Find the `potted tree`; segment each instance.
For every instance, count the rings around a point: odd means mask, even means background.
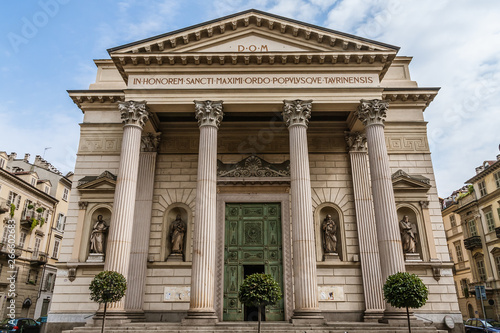
[[[270,274],[261,274],[257,273],[251,275],[246,278],[240,288],[238,296],[240,301],[247,306],[254,306],[258,307],[258,332],[261,333],[261,312],[263,307],[267,305],[273,305],[282,298],[282,294],[278,284]]]
[[[113,271],[103,271],[96,275],[90,284],[89,288],[90,290],[90,299],[100,304],[104,304],[104,312],[101,333],[103,333],[105,324],[107,304],[119,301],[124,297],[127,286],[125,277],[120,273]]]
[[[420,308],[426,303],[428,296],[428,290],[424,283],[417,275],[404,272],[398,272],[388,277],[383,287],[384,297],[390,305],[399,308],[406,308],[408,324],[408,331],[411,333],[411,328],[409,312],[409,308]]]

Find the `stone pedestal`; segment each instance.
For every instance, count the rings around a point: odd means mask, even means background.
[[[198,170],[196,200],[196,208],[193,235],[193,256],[191,289],[190,306],[185,323],[196,325],[218,321],[214,308],[214,292],[215,286],[214,277],[215,273],[216,211],[217,133],[223,116],[222,101],[195,101],[195,115],[198,120],[200,131],[200,137],[198,161]]]
[[[292,217],[292,233],[294,280],[295,306],[292,320],[303,320],[308,323],[322,322],[323,318],[319,309],[316,267],[315,242],[314,234],[309,163],[307,140],[307,128],[312,106],[312,101],[295,100],[291,101],[284,100],[283,117],[289,130],[290,142],[291,199]]]
[[[422,261],[422,260],[419,253],[404,253],[405,261],[409,262]]]
[[[340,261],[338,253],[325,253],[323,256],[323,260],[326,262],[331,262]]]
[[[183,262],[183,255],[178,253],[173,253],[168,256],[166,261],[169,262]]]
[[[86,262],[99,263],[105,262],[104,261],[104,254],[90,253],[88,257]]]
[[[385,308],[385,302],[383,296],[383,283],[380,265],[380,256],[378,246],[373,200],[369,178],[369,171],[367,157],[366,137],[360,133],[346,133],[346,138],[351,165],[357,226],[360,254],[365,304],[364,321],[377,321],[382,318]]]
[[[129,282],[129,269],[133,228],[138,171],[142,129],[149,116],[145,102],[128,101],[119,103],[119,108],[124,126],[119,168],[116,185],[113,211],[109,230],[106,255],[105,270],[115,271],[121,273]],[[125,299],[108,305],[108,309],[111,315],[115,312],[124,312]]]

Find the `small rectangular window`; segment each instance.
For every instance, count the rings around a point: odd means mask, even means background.
[[[490,232],[491,232],[495,230],[495,224],[494,220],[493,213],[490,209],[489,211],[485,212],[485,216],[487,224],[488,230]]]
[[[41,239],[40,237],[36,237],[35,239],[35,243],[33,251],[33,257],[34,259],[38,258],[40,245],[41,243]]]
[[[0,158],[0,169],[3,169],[5,165],[5,160],[2,158]]]
[[[36,179],[34,178],[31,179],[31,184],[32,186],[36,186]]]
[[[478,185],[480,192],[481,197],[486,195],[487,194],[485,182],[484,180],[480,182],[479,181]]]
[[[464,261],[462,249],[461,243],[462,242],[458,241],[454,243],[455,250],[456,254],[457,262],[462,262]]]
[[[500,188],[500,172],[498,172],[494,174],[494,177],[497,189],[498,188]]]
[[[472,219],[467,222],[469,226],[469,229],[471,236],[478,236],[478,233],[475,221],[476,220]]]
[[[65,220],[65,216],[63,214],[59,214],[58,217],[56,228],[58,230],[63,231],[64,229]]]
[[[68,201],[68,197],[69,191],[67,188],[64,188],[63,193],[62,199],[65,201]]]
[[[56,238],[54,241],[54,245],[52,257],[57,259],[58,257],[58,253],[60,244],[60,240]]]
[[[454,215],[453,214],[449,216],[451,227],[455,227],[456,225],[456,220]]]
[[[25,234],[27,233],[23,231],[21,232],[20,233],[19,246],[20,248],[24,248],[27,234]]]
[[[486,273],[484,265],[484,261],[482,259],[478,259],[476,262],[476,264],[478,272],[479,277],[481,281],[486,281],[487,277],[486,278]]]

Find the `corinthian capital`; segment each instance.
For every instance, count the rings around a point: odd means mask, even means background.
[[[347,147],[348,151],[353,152],[366,152],[367,150],[366,141],[366,137],[364,133],[354,132],[345,132],[345,138],[347,143]]]
[[[141,151],[144,152],[156,152],[159,146],[161,133],[147,133],[147,134],[141,137]]]
[[[377,124],[383,125],[386,115],[387,110],[389,105],[389,101],[375,99],[371,100],[366,100],[362,99],[358,108],[356,112],[356,115],[363,123],[366,126]]]
[[[223,101],[209,101],[211,100],[203,101],[195,101],[195,116],[198,121],[199,127],[204,126],[213,126],[218,129],[224,115],[223,110],[223,106],[222,108]]]
[[[138,101],[127,101],[125,102],[121,102],[117,105],[121,113],[121,118],[124,125],[134,125],[144,127],[145,123],[149,117],[149,113],[146,105],[146,101],[136,102]]]
[[[284,103],[282,115],[285,122],[288,127],[295,125],[302,125],[306,127],[308,126],[309,119],[311,116],[312,100],[283,100]]]

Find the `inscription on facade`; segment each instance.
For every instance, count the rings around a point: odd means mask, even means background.
[[[379,83],[377,74],[290,74],[286,75],[266,74],[218,74],[212,75],[208,74],[188,75],[177,74],[179,75],[130,75],[128,88],[153,89],[194,89],[198,88],[202,89],[239,88],[333,88],[358,87],[376,87]]]

